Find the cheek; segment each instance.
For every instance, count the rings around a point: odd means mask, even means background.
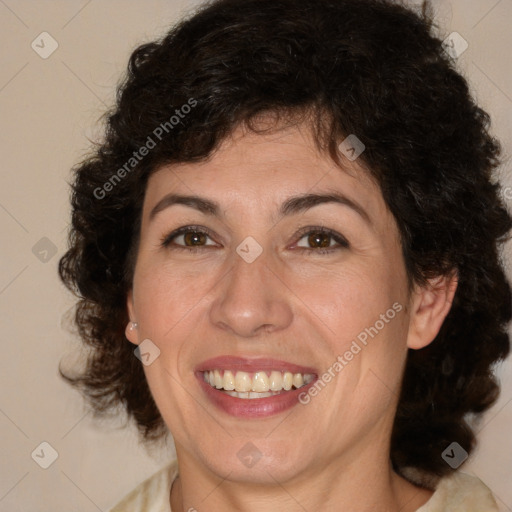
[[[159,406],[170,407],[169,396],[173,397],[171,401],[174,407],[181,401],[187,401],[187,394],[183,394],[181,383],[194,381],[195,377],[190,372],[190,362],[201,348],[198,344],[204,337],[204,327],[207,321],[206,314],[202,301],[215,284],[214,278],[204,272],[178,270],[165,265],[148,265],[134,277],[134,297],[139,323],[139,333],[141,340],[147,338],[156,344],[160,352],[160,356],[155,363],[144,368],[149,385]],[[160,396],[163,390],[168,390]]]
[[[168,264],[154,264],[144,266],[140,265],[141,271],[134,276],[134,302],[140,313],[141,325],[150,327],[154,334],[160,336],[172,325],[192,311],[206,295],[213,285],[214,281],[213,273],[189,269],[177,268]]]
[[[303,311],[308,317],[312,317],[308,310],[314,313],[317,325],[320,321],[326,328],[326,332],[331,339],[342,348],[364,329],[373,325],[394,303],[400,299],[399,287],[392,283],[397,280],[388,274],[390,270],[375,262],[372,266],[362,265],[342,268],[338,270],[324,269],[296,280],[292,289],[294,293],[303,303]]]

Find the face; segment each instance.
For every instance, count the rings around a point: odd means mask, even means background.
[[[143,367],[154,399],[175,440],[178,456],[188,464],[239,481],[269,483],[282,482],[358,458],[374,463],[376,457],[389,457],[389,440],[410,333],[410,299],[396,222],[387,208],[379,188],[361,167],[342,156],[343,169],[317,150],[306,127],[292,127],[261,136],[239,128],[207,161],[162,167],[150,177],[144,200],[139,249],[128,306],[130,319],[138,323],[137,331],[126,331],[130,341],[150,347],[149,364]],[[198,196],[204,201],[178,200],[177,196]]]

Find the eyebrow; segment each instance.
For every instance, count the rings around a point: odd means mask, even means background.
[[[279,218],[303,212],[318,205],[328,203],[335,203],[347,206],[357,213],[367,223],[371,225],[372,223],[370,218],[366,211],[358,204],[344,195],[338,192],[332,192],[324,194],[305,194],[288,198],[281,206],[279,213]],[[171,193],[163,197],[154,207],[151,211],[148,219],[151,220],[161,211],[173,205],[179,204],[193,208],[207,215],[211,216],[220,217],[220,205],[214,201],[199,196],[191,195],[183,195]]]

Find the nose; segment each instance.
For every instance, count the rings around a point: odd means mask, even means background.
[[[247,262],[234,250],[232,256],[233,264],[216,287],[216,296],[211,306],[210,313],[210,318],[215,327],[230,331],[232,335],[244,338],[250,338],[266,333],[271,333],[288,327],[292,321],[292,310],[290,302],[292,294],[279,274],[279,263],[273,265],[267,251],[264,250],[253,262]]]

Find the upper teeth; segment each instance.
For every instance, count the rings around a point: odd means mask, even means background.
[[[204,371],[204,380],[212,386],[218,389],[223,389],[227,391],[246,392],[261,392],[289,390],[293,387],[298,388],[313,381],[314,375],[297,373],[274,371],[269,372],[263,371],[258,371],[252,374],[243,371],[217,370]]]

